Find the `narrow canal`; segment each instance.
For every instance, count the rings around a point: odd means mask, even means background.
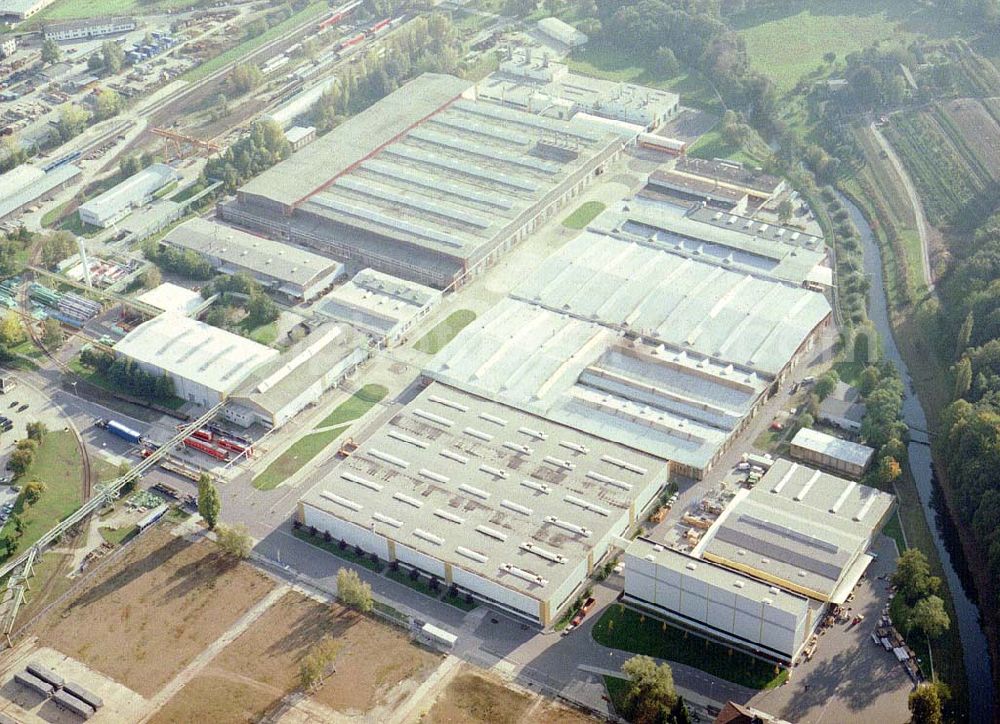
[[[969,684],[970,716],[973,722],[992,722],[994,709],[991,669],[988,645],[980,620],[979,608],[971,597],[971,580],[954,531],[954,524],[943,508],[939,513],[936,507],[940,494],[934,490],[938,484],[933,474],[925,414],[912,386],[907,368],[897,348],[890,323],[884,285],[880,251],[872,232],[859,209],[845,197],[840,196],[861,236],[865,270],[871,283],[868,304],[868,315],[881,336],[883,353],[896,366],[904,383],[903,418],[910,428],[909,463],[927,521],[942,563],[958,619],[957,624],[963,649],[965,668]]]

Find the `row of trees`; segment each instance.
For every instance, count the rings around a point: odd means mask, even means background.
[[[935,452],[943,464],[949,487],[955,494],[955,510],[961,521],[969,527],[994,581],[1000,579],[1000,469],[1000,215],[1000,211],[986,220],[968,242],[952,245],[955,262],[939,284],[940,308],[930,310],[941,346],[939,354],[953,357],[953,392],[955,400],[942,414],[939,434],[935,439]],[[985,604],[995,606],[1000,602],[1000,596],[995,590]]]
[[[91,348],[81,351],[80,360],[82,364],[95,370],[104,375],[113,388],[132,396],[150,400],[167,400],[174,396],[174,387],[172,379],[167,375],[148,372],[132,360],[124,358],[116,358],[113,354]]]
[[[269,120],[262,120],[254,123],[248,135],[228,148],[220,155],[208,160],[203,174],[204,178],[223,181],[226,192],[232,193],[246,181],[288,157],[292,152],[282,129],[279,125]]]
[[[454,73],[460,61],[460,44],[449,17],[441,12],[414,19],[398,32],[384,41],[385,53],[370,52],[355,63],[339,83],[326,92],[310,111],[310,122],[322,133],[336,126],[346,117],[362,110],[388,95],[410,78],[425,72]]]

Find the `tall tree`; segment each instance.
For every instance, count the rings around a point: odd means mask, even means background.
[[[639,655],[627,660],[621,669],[631,683],[625,698],[626,717],[636,724],[654,724],[667,720],[677,700],[671,668],[665,663],[657,665],[651,657]]]
[[[205,521],[210,530],[214,530],[216,526],[221,509],[221,501],[217,490],[211,478],[208,474],[203,473],[200,477],[198,485],[198,509],[199,513]]]
[[[966,350],[969,346],[971,340],[974,324],[974,313],[970,310],[964,320],[958,332],[956,341],[955,358],[960,358],[964,355]]]
[[[371,585],[361,580],[359,574],[354,569],[340,568],[337,575],[337,590],[338,598],[346,605],[365,613],[371,611],[373,604]]]
[[[910,623],[922,631],[930,639],[939,638],[950,626],[950,618],[945,609],[943,600],[935,595],[929,595],[916,603],[913,607],[910,618]]]
[[[963,398],[969,393],[972,382],[972,368],[971,361],[968,355],[964,355],[955,365],[955,378],[954,399],[959,399]]]
[[[909,694],[908,707],[911,714],[910,724],[942,724],[943,720],[942,704],[936,686],[930,683],[920,685]]]
[[[53,64],[58,62],[61,57],[61,50],[54,40],[46,38],[43,42],[41,48],[41,59],[44,64]]]
[[[940,579],[930,574],[930,568],[926,557],[919,549],[911,548],[904,552],[900,557],[897,563],[897,568],[892,577],[892,582],[907,603],[912,604],[924,597],[936,593],[940,586]]]

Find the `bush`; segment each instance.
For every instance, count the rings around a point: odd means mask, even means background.
[[[40,481],[32,481],[24,486],[23,493],[26,504],[33,505],[38,502],[46,488],[45,484]]]

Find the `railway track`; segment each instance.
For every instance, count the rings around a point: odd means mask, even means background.
[[[76,373],[54,355],[44,344],[30,314],[28,290],[28,284],[26,283],[21,287],[19,302],[24,325],[35,346],[62,372],[75,377]],[[93,466],[85,443],[78,431],[71,426],[81,454],[83,479],[82,484],[82,500],[85,502],[91,498],[93,491]],[[42,242],[37,240],[29,254],[29,266],[33,266],[40,262]]]

